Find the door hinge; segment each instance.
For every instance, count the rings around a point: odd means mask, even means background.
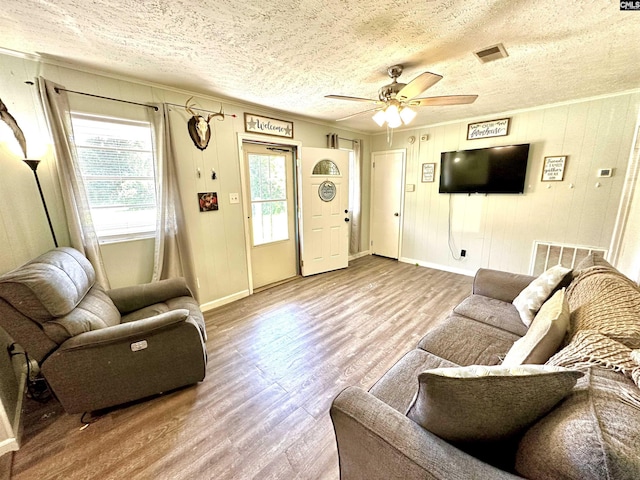
[[[302,261],[300,263],[302,268],[304,265],[304,260],[300,260]]]
[[[372,168],[375,168],[375,160],[372,165]]]
[[[370,246],[373,246],[373,241],[371,241],[370,244]]]

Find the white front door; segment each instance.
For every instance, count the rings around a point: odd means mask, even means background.
[[[249,188],[246,189],[251,241],[251,267],[253,287],[258,288],[293,277],[298,274],[295,222],[294,168],[291,148],[243,143],[245,162],[245,170],[248,174]]]
[[[306,276],[348,267],[349,225],[348,207],[349,185],[349,153],[341,150],[303,147],[301,153],[300,177],[301,191],[301,233],[301,275]]]
[[[398,259],[399,255],[403,193],[403,184],[405,157],[405,150],[392,150],[394,151],[374,152],[372,156],[371,237],[371,253],[378,255]]]

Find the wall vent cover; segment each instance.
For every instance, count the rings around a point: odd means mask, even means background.
[[[500,59],[508,57],[508,54],[503,44],[499,44],[482,49],[480,50],[473,53],[478,59],[482,63],[486,63]]]
[[[582,260],[590,254],[594,254],[602,257],[606,257],[608,250],[597,247],[593,247],[535,241],[529,273],[531,275],[538,276],[549,268],[555,265],[561,265],[565,267],[573,269]]]

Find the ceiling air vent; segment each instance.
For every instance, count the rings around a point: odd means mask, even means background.
[[[474,54],[478,59],[482,63],[486,63],[507,57],[508,54],[502,43],[497,45],[485,48],[481,50],[474,52]]]

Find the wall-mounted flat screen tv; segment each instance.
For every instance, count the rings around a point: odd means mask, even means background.
[[[488,148],[447,152],[441,152],[440,184],[439,193],[479,193],[518,194],[524,192],[529,148],[530,144],[521,144],[519,145],[501,146]]]

